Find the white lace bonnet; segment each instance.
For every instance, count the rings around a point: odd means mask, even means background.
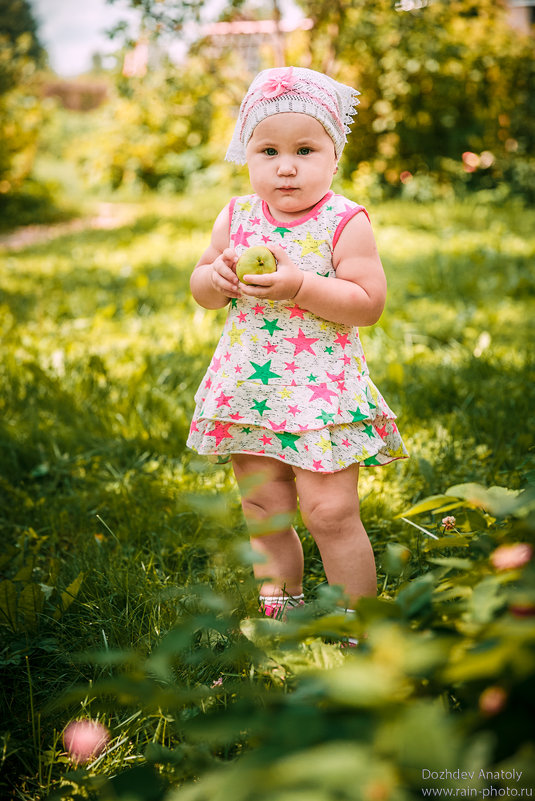
[[[258,74],[252,82],[242,102],[231,142],[226,155],[226,160],[239,164],[246,164],[246,147],[255,128],[262,120],[274,114],[285,112],[294,112],[303,113],[313,117],[319,121],[333,140],[337,159],[341,156],[358,103],[358,91],[316,71],[304,68],[289,67],[264,70]]]

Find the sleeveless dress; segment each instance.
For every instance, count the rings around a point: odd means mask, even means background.
[[[198,453],[220,457],[217,461],[228,461],[231,453],[248,453],[268,456],[311,471],[329,473],[341,470],[356,462],[362,465],[381,465],[408,455],[395,423],[395,416],[370,378],[357,328],[333,323],[302,309],[294,300],[274,301],[243,297],[231,300],[225,326],[208,369],[195,396],[196,405],[187,445]],[[335,245],[346,223],[358,213],[367,213],[363,207],[331,191],[304,217],[283,223],[273,219],[266,203],[255,194],[234,198],[230,205],[230,241],[238,255],[253,245],[281,245],[299,268],[326,277],[335,277],[332,259]]]

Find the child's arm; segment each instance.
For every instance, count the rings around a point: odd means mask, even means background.
[[[218,215],[213,227],[210,245],[201,256],[194,269],[190,279],[190,286],[192,294],[197,303],[206,309],[216,309],[224,307],[232,297],[240,297],[239,283],[235,270],[237,255],[233,248],[229,248],[229,204]]]
[[[354,326],[365,326],[372,325],[378,321],[384,308],[386,297],[386,279],[377,249],[371,225],[364,213],[358,213],[346,224],[334,249],[333,258],[333,265],[336,271],[336,278],[329,279],[310,273],[304,273],[303,283],[295,299],[297,304],[315,314],[333,322]]]
[[[255,276],[258,286],[246,287],[239,285],[242,293],[270,299],[292,299],[302,308],[329,321],[350,326],[365,326],[374,324],[381,317],[386,297],[386,280],[377,249],[371,226],[365,214],[360,212],[346,224],[334,249],[333,262],[336,272],[336,278],[328,278],[299,270],[281,248],[273,249],[279,262],[277,272],[271,275]]]

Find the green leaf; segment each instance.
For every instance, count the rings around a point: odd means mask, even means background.
[[[428,561],[434,564],[444,566],[455,569],[465,570],[469,570],[473,564],[472,560],[453,557],[436,557],[434,558],[429,558]]]
[[[448,548],[448,549],[455,548],[466,548],[470,543],[470,539],[465,536],[445,536],[438,540],[427,540],[425,546],[427,551]]]
[[[37,614],[42,611],[44,600],[44,594],[39,584],[29,583],[24,586],[19,596],[18,603],[18,612],[23,616],[25,624],[30,628],[34,628],[37,622]]]
[[[393,754],[396,763],[401,765],[416,780],[422,776],[422,766],[432,770],[438,770],[446,768],[453,769],[459,765],[460,748],[462,743],[458,727],[443,705],[441,699],[432,700],[424,699],[414,700],[412,704],[402,709],[396,718],[385,720],[378,733],[379,748]]]
[[[33,562],[26,562],[20,569],[17,573],[13,578],[14,581],[21,582],[30,582],[32,578],[33,574],[34,566]]]
[[[163,782],[160,776],[152,766],[144,765],[139,765],[119,773],[110,780],[110,785],[113,789],[113,799],[119,801],[123,799],[130,801],[134,799],[139,799],[139,801],[163,801],[165,789]]]
[[[57,608],[54,613],[54,618],[57,620],[70,606],[75,599],[81,587],[84,577],[84,573],[80,572],[76,578],[61,594],[61,606]]]
[[[411,556],[410,550],[404,544],[392,542],[387,544],[385,551],[382,558],[382,566],[386,573],[392,576],[400,576],[409,563]]]
[[[412,685],[408,679],[390,664],[382,664],[365,660],[358,660],[321,673],[320,679],[326,690],[327,697],[336,703],[363,708],[370,708],[399,702],[406,699],[412,693]]]
[[[0,622],[8,626],[15,632],[17,628],[17,594],[15,586],[10,580],[0,581]]]
[[[471,651],[463,652],[454,650],[455,660],[446,667],[443,675],[446,682],[459,682],[476,680],[500,676],[509,665],[515,654],[516,644],[511,641],[501,640],[494,645],[485,647],[479,646]]]
[[[434,495],[426,498],[408,509],[408,510],[396,515],[396,518],[408,517],[428,511],[434,511],[440,509],[445,504],[451,505],[451,497],[447,495]],[[448,506],[449,509],[454,507]]]
[[[398,595],[396,600],[402,610],[404,617],[409,618],[413,617],[422,612],[427,608],[431,606],[432,593],[435,585],[435,581],[432,575],[428,573],[415,579],[403,586]]]
[[[473,592],[471,600],[471,617],[474,622],[479,623],[487,623],[492,620],[496,612],[505,605],[506,599],[503,593],[502,582],[502,578],[495,576],[487,576],[475,586]]]
[[[476,483],[465,483],[467,484],[456,485],[450,488],[446,491],[446,495],[462,499],[472,506],[478,508],[482,508],[499,517],[504,517],[510,514],[520,507],[518,502],[520,491],[498,486],[485,487]]]

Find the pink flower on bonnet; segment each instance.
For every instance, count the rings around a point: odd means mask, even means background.
[[[272,69],[261,71],[252,82],[242,102],[232,140],[226,155],[226,160],[240,164],[246,164],[246,147],[256,126],[264,119],[271,115],[287,112],[294,112],[306,114],[318,120],[323,126],[333,141],[337,159],[341,156],[356,110],[358,91],[314,70],[296,67],[290,67],[282,69]]]
[[[290,67],[283,69],[274,69],[270,71],[270,76],[260,88],[264,98],[273,98],[278,97],[291,90],[294,86],[295,81],[292,74],[294,69]]]

